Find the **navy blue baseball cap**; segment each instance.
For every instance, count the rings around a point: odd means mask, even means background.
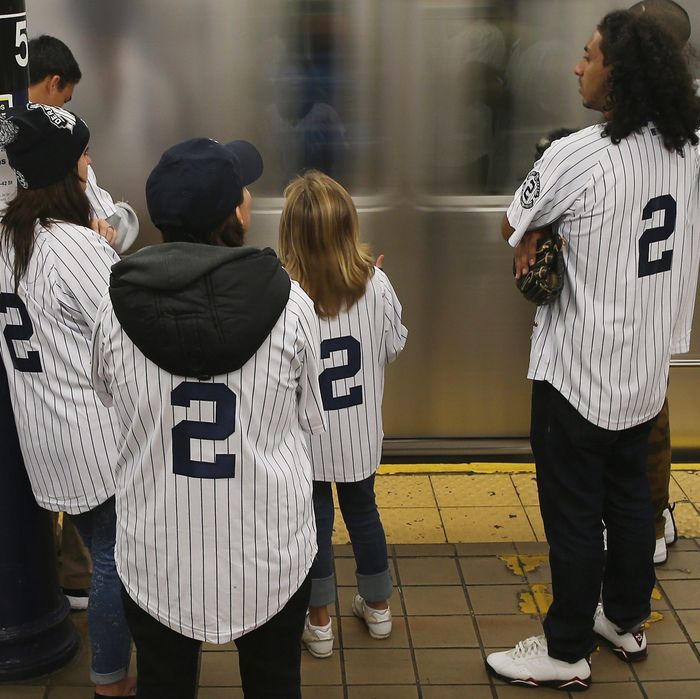
[[[146,184],[146,198],[149,214],[155,226],[162,230],[167,230],[171,239],[181,233],[183,239],[205,236],[230,216],[243,201],[243,188],[255,181],[263,174],[263,159],[253,144],[242,140],[233,141],[224,145],[212,139],[204,138],[194,138],[175,145],[164,152],[159,162],[150,174]]]
[[[24,106],[9,110],[7,117],[0,124],[0,146],[5,148],[9,164],[14,170],[17,176],[18,185],[25,189],[36,189],[48,186],[63,179],[70,171],[74,170],[89,141],[90,133],[86,123],[77,115],[61,108],[38,104],[30,103]]]

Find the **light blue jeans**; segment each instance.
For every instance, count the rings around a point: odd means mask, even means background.
[[[110,684],[124,679],[128,673],[131,639],[124,613],[121,596],[121,583],[117,575],[114,554],[116,527],[115,500],[114,496],[92,510],[71,517],[90,553],[93,563],[93,571],[88,610],[88,627],[92,652],[91,679],[97,685]]]

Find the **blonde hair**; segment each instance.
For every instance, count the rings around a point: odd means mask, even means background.
[[[374,263],[367,246],[360,242],[358,217],[352,198],[340,184],[325,174],[312,170],[294,179],[284,191],[285,203],[281,217],[279,235],[279,257],[291,278],[297,281],[314,302],[316,313],[321,317],[334,317],[342,310],[351,308],[364,294],[367,282],[374,273]]]

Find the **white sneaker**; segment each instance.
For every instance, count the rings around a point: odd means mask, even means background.
[[[489,654],[485,660],[487,669],[495,677],[514,685],[533,687],[548,687],[568,691],[584,691],[590,686],[591,680],[590,660],[583,658],[573,664],[548,656],[547,641],[544,635],[528,638],[518,643],[513,649]]]
[[[629,662],[634,662],[642,660],[647,657],[647,645],[645,633],[641,628],[636,632],[623,632],[610,621],[604,614],[603,605],[599,603],[594,616],[594,632],[600,637],[609,643],[614,653],[623,660]]]
[[[673,545],[677,540],[678,536],[673,511],[675,508],[675,502],[674,505],[670,506],[663,511],[663,516],[665,520],[665,524],[664,537],[666,545],[669,546]]]
[[[313,657],[320,658],[327,658],[332,655],[334,638],[331,620],[327,625],[321,626],[315,626],[311,624],[307,613],[304,629],[301,640]]]
[[[667,562],[668,557],[667,546],[666,541],[664,536],[663,536],[656,540],[655,550],[653,557],[653,562],[655,566],[661,565]]]
[[[374,609],[368,606],[363,598],[359,595],[355,595],[352,605],[352,610],[355,616],[364,620],[368,628],[370,636],[375,639],[384,639],[390,636],[392,629],[392,618],[390,609],[380,610]]]

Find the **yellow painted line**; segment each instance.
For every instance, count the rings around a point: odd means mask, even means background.
[[[426,464],[381,464],[378,470],[379,475],[420,474],[434,475],[439,474],[504,474],[535,473],[535,465],[530,463],[471,462],[473,463],[455,464],[451,463],[447,464],[434,463]],[[700,471],[700,463],[681,463],[671,465],[672,471]]]
[[[513,555],[502,555],[497,557],[504,562],[507,568],[517,576],[523,576],[527,573],[535,571],[544,564],[548,562],[548,555],[521,555],[515,554]]]

